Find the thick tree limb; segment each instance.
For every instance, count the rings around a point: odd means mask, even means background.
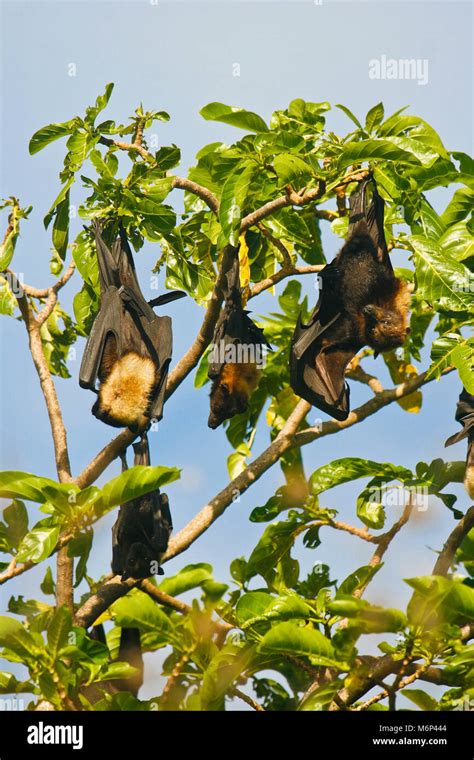
[[[276,462],[289,447],[295,433],[311,407],[307,402],[300,400],[280,432],[270,446],[259,456],[239,475],[232,481],[203,508],[170,542],[169,548],[162,561],[165,561],[181,553],[209,528],[216,519],[222,515],[229,505],[238,498]]]
[[[137,585],[137,581],[132,579],[122,582],[119,576],[114,576],[100,587],[96,593],[92,595],[78,611],[75,617],[75,623],[77,626],[87,628],[118,599],[123,596],[134,587]]]

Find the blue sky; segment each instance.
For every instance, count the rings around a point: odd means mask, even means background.
[[[182,163],[177,171],[184,176],[201,146],[216,140],[233,141],[244,133],[224,125],[202,120],[198,109],[213,100],[250,109],[268,119],[273,111],[284,107],[294,98],[345,104],[362,118],[370,107],[382,100],[387,115],[406,105],[436,128],[448,149],[472,152],[472,6],[465,2],[410,2],[210,2],[17,2],[2,2],[1,196],[14,195],[34,207],[30,220],[24,224],[13,266],[27,282],[42,287],[52,281],[48,271],[50,238],[41,221],[56,194],[65,145],[58,141],[33,158],[28,155],[28,138],[42,125],[81,114],[111,80],[116,86],[105,117],[124,122],[141,101],[147,109],[168,110],[172,120],[156,128],[160,145],[175,143],[182,149]],[[163,422],[150,437],[153,463],[182,467],[182,480],[168,488],[176,532],[228,481],[225,459],[231,450],[223,431],[207,429],[208,387],[196,391],[190,376],[167,404]],[[457,429],[452,417],[460,382],[453,376],[425,388],[422,413],[410,416],[394,405],[359,426],[305,447],[304,454],[307,473],[337,457],[353,455],[414,467],[417,461],[444,457],[444,439]],[[3,370],[0,382],[1,468],[23,470],[54,478],[55,474],[48,422],[21,323],[3,317],[0,323]],[[419,514],[395,541],[385,566],[371,585],[367,599],[390,606],[405,603],[410,591],[399,579],[429,572],[442,542],[454,524],[451,514],[437,502]],[[229,580],[228,564],[235,556],[248,555],[263,529],[247,521],[251,508],[263,504],[284,480],[275,466],[188,551],[165,567],[170,574],[191,562],[210,561],[219,580]],[[70,362],[71,380],[56,382],[68,432],[73,474],[77,474],[114,433],[91,416],[92,394],[78,388],[77,374],[84,341],[79,341],[77,362]],[[331,535],[327,529],[317,551],[300,551],[301,566],[308,571],[315,561],[327,562],[337,578],[368,562],[370,546],[344,534]],[[369,60],[382,57],[428,59],[428,84],[404,80],[373,80],[368,77]],[[165,308],[175,319],[174,356],[178,360],[193,338],[203,312],[189,298]],[[99,525],[89,566],[95,577],[109,570],[111,515]],[[340,518],[355,523],[355,498],[362,486],[356,483],[328,493],[321,503],[340,509]],[[0,605],[3,609],[11,594],[35,597],[43,566],[0,588]],[[146,294],[150,270],[160,254],[155,245],[147,244],[136,260]],[[352,123],[336,108],[327,115],[328,126],[338,134],[348,133]],[[322,234],[326,253],[330,259],[341,244],[326,224]],[[266,294],[251,304],[256,314],[276,309],[275,297]],[[61,297],[68,308],[80,284],[77,273]],[[449,196],[443,189],[428,196],[436,208],[443,210]],[[258,433],[253,451],[260,452],[269,442],[265,427]],[[366,389],[352,383],[353,406],[366,398]],[[389,385],[381,358],[371,368]],[[303,283],[312,303],[317,298],[313,280]],[[448,451],[450,458],[464,458],[465,448],[461,445]],[[170,200],[180,210],[183,197],[175,190]],[[468,499],[458,486],[459,507],[466,508]],[[78,185],[71,200],[76,204],[84,195]],[[119,472],[115,462],[100,482]],[[240,64],[240,77],[233,76],[234,63]],[[76,76],[69,76],[70,64],[75,64]]]

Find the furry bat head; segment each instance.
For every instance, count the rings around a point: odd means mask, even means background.
[[[156,557],[146,544],[137,542],[130,546],[125,558],[121,580],[124,581],[130,578],[138,580],[142,580],[147,578],[154,574],[154,568],[157,563]]]
[[[217,428],[223,421],[246,411],[250,397],[258,382],[260,374],[255,364],[228,364],[223,365],[218,378],[214,380],[211,390],[211,409],[207,425],[212,429]]]
[[[367,344],[377,352],[382,352],[402,346],[410,332],[409,323],[409,313],[410,295],[407,283],[401,280],[396,280],[394,284],[394,291],[391,299],[382,306],[376,303],[364,305],[362,312],[365,318],[365,337]]]

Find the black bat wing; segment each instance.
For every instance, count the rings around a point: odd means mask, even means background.
[[[309,322],[305,324],[298,318],[290,348],[290,384],[297,395],[339,420],[345,420],[349,413],[349,388],[344,378],[345,368],[360,347],[351,341],[351,322],[344,313],[339,290],[339,275],[337,265],[333,262],[323,269],[320,274],[321,287],[319,300]]]
[[[449,446],[467,438],[470,443],[474,442],[474,395],[470,394],[464,387],[457,404],[455,418],[463,426],[460,431],[447,439],[444,446]]]
[[[116,338],[118,350],[120,350],[122,335],[121,324],[123,312],[123,305],[119,290],[120,286],[120,280],[115,248],[115,243],[110,250],[102,237],[100,224],[96,219],[92,225],[94,230],[100,283],[100,304],[99,311],[95,319],[84,350],[79,373],[79,386],[96,392],[96,384],[105,344],[107,337],[111,334]]]
[[[113,335],[116,340],[118,358],[127,352],[132,351],[151,358],[160,374],[154,391],[149,411],[150,418],[158,420],[162,418],[166,382],[172,354],[172,326],[170,316],[158,317],[144,297],[139,286],[132,255],[124,230],[120,226],[120,235],[109,250],[103,239],[100,226],[97,222],[94,226],[101,287],[100,309],[92,328],[84,351],[79,374],[79,382],[81,387],[95,391],[106,340],[109,335]]]
[[[139,505],[133,507],[135,519],[134,530],[139,533],[134,540],[148,545],[152,550],[158,561],[167,548],[170,535],[173,528],[168,496],[157,489],[141,498]],[[134,451],[134,465],[150,466],[149,444],[147,435],[143,434],[141,440],[133,445]]]
[[[384,215],[385,203],[378,191],[374,177],[370,175],[361,181],[357,189],[350,197],[350,207],[348,237],[360,232],[368,234],[376,247],[378,261],[386,266],[389,275],[393,276],[393,270],[386,242],[384,228]],[[369,203],[368,198],[370,191],[372,195]]]

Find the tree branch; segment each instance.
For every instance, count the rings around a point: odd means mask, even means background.
[[[123,596],[136,586],[138,582],[132,579],[122,582],[119,576],[114,576],[103,584],[82,606],[77,612],[75,618],[75,624],[79,627],[87,628],[118,599]]]
[[[72,261],[62,278],[51,287],[48,294],[45,305],[36,317],[37,323],[41,326],[47,319],[53,311],[58,299],[58,292],[68,281],[72,276],[75,270],[75,263]]]
[[[325,265],[311,265],[295,266],[287,269],[284,267],[263,280],[255,284],[250,290],[249,300],[258,295],[265,290],[270,288],[284,279],[292,276],[303,275],[311,273],[318,273],[323,269]]]
[[[392,388],[376,394],[373,398],[366,402],[356,409],[352,410],[346,420],[342,421],[333,420],[325,422],[320,427],[310,427],[296,434],[293,442],[293,446],[301,446],[310,443],[316,439],[322,437],[336,433],[340,430],[350,427],[361,422],[392,402],[404,397],[426,384],[433,381],[434,377],[428,377],[427,372],[425,372]],[[446,373],[452,371],[450,368]]]
[[[397,691],[401,690],[412,683],[423,675],[423,674],[429,667],[429,663],[427,663],[417,667],[414,673],[400,680],[394,689],[385,689],[362,704],[355,707],[353,711],[361,711],[365,710],[370,706],[389,696],[390,696],[391,691],[396,690]]]
[[[248,695],[243,692],[238,688],[234,686],[230,693],[243,701],[250,706],[253,710],[258,711],[266,711],[258,702]]]
[[[15,284],[16,297],[27,331],[31,356],[40,381],[40,385],[46,404],[52,434],[58,478],[60,482],[68,482],[72,481],[67,441],[67,435],[56,391],[44,352],[40,330],[40,324],[35,317],[30,302],[14,273],[9,273]],[[57,560],[57,571],[56,602],[58,606],[65,604],[72,610],[73,604],[73,560],[68,555],[66,547],[59,549]],[[72,273],[69,268],[66,274],[56,285],[56,291],[50,289],[50,293],[56,293],[62,286],[64,278],[66,283]]]
[[[466,536],[474,525],[474,506],[471,506],[453,530],[444,545],[442,550],[439,555],[433,569],[432,574],[446,576],[454,560],[456,551]]]
[[[56,468],[60,482],[66,482],[71,480],[71,474],[67,443],[67,437],[60,407],[55,388],[43,349],[40,332],[40,327],[34,315],[28,299],[22,290],[21,285],[15,275],[11,274],[14,281],[17,294],[16,298],[25,324],[29,340],[29,347],[38,376],[45,401],[50,422],[55,452]]]
[[[369,567],[374,567],[380,564],[384,555],[393,539],[401,529],[408,521],[411,515],[414,506],[411,497],[404,508],[402,515],[400,517],[387,532],[378,537],[377,543],[377,547],[368,563]],[[354,591],[353,596],[357,598],[360,598],[364,592],[369,582],[368,580],[364,585]]]

